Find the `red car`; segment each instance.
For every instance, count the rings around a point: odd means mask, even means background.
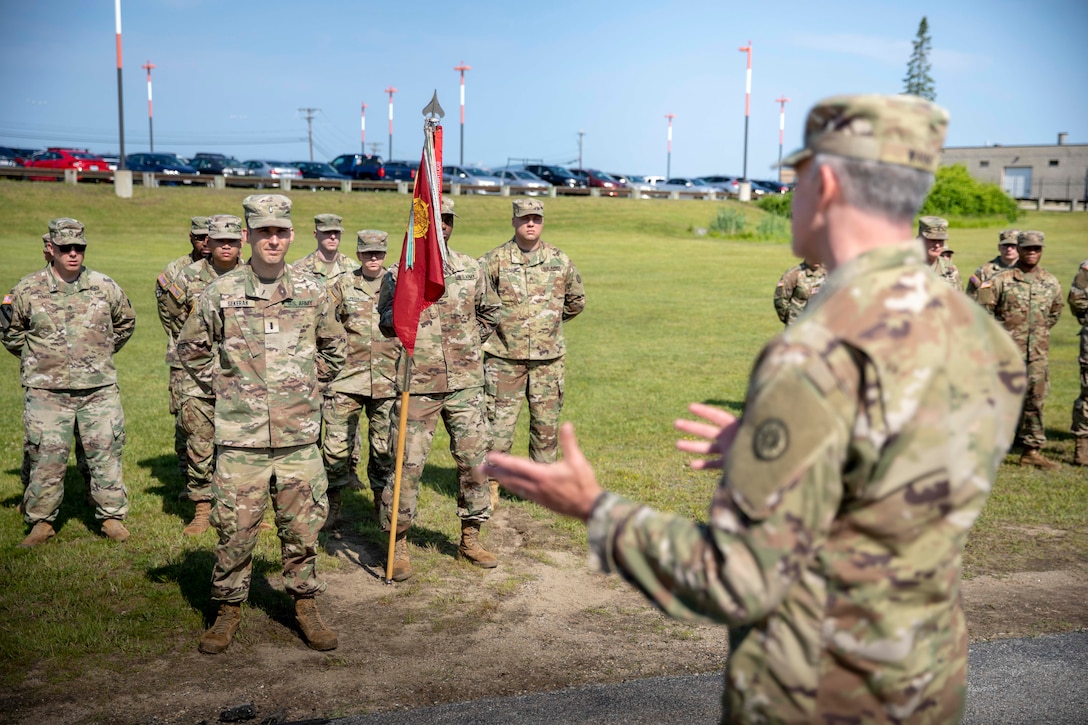
[[[44,151],[39,152],[26,162],[25,166],[31,168],[56,169],[66,169],[71,168],[80,171],[100,171],[105,172],[110,170],[108,162],[100,156],[91,153],[84,149],[71,149],[51,147]],[[55,177],[28,177],[32,180],[62,180]]]

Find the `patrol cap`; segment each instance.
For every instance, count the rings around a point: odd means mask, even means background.
[[[338,231],[343,232],[342,217],[332,213],[323,213],[314,216],[315,230],[321,232]]]
[[[254,194],[246,197],[243,201],[246,223],[250,228],[277,227],[287,229],[294,228],[290,216],[292,201],[287,196],[276,194]]]
[[[74,219],[68,218],[61,218],[50,221],[51,233],[50,242],[55,245],[72,244],[86,246],[87,241],[84,235],[84,227],[82,223]]]
[[[441,212],[440,216],[451,215],[458,218],[460,216],[454,212],[454,201],[448,197],[443,197],[441,207]]]
[[[226,214],[218,214],[209,218],[208,226],[209,238],[213,240],[225,239],[226,240],[242,240],[242,220],[237,216]]]
[[[1017,239],[1021,231],[1017,229],[1004,229],[999,234],[999,244],[1017,244]]]
[[[946,240],[949,238],[948,233],[948,223],[946,219],[934,216],[925,216],[920,218],[918,233],[921,238],[929,240]]]
[[[941,256],[946,257],[952,257],[954,253],[954,250],[946,246],[941,250]]]
[[[523,217],[531,215],[538,215],[543,216],[544,212],[543,202],[535,199],[515,199],[512,204],[514,217]]]
[[[804,134],[804,146],[781,161],[781,166],[791,167],[819,153],[913,168],[934,173],[939,165],[940,153],[947,130],[950,115],[942,108],[918,96],[865,94],[835,96],[820,100],[808,113]]]
[[[208,227],[209,217],[205,216],[195,216],[191,218],[191,223],[190,234],[194,236],[207,236],[209,233]]]
[[[387,241],[388,235],[385,231],[377,230],[362,230],[357,232],[357,252],[387,251]]]
[[[42,239],[43,243],[50,243],[51,239],[51,237],[50,233],[46,233],[42,235]]]
[[[1018,234],[1017,243],[1019,247],[1044,247],[1045,234],[1041,231],[1030,230],[1028,231],[1022,231]]]
[[[48,228],[50,235],[57,230],[59,224],[64,223],[76,225],[81,229],[83,228],[83,224],[76,219],[65,217],[50,219],[48,223]]]

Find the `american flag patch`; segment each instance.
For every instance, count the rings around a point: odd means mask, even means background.
[[[979,289],[989,288],[992,287],[992,281],[990,280],[986,280],[979,285]]]
[[[8,294],[3,297],[2,304],[5,305],[9,305],[13,304],[13,295]]]
[[[180,287],[176,284],[170,285],[168,290],[170,294],[176,301],[180,301],[183,295],[183,292]]]
[[[157,276],[157,282],[160,288],[165,289],[169,284],[169,280],[166,278],[164,273]]]

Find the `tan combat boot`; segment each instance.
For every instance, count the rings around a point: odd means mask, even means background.
[[[394,549],[394,557],[392,575],[392,580],[397,582],[407,580],[412,574],[409,553],[406,538],[406,532],[401,532],[396,535]]]
[[[324,623],[318,610],[315,598],[311,597],[300,597],[295,600],[296,620],[309,646],[313,649],[320,651],[334,650],[338,645],[337,634]]]
[[[190,523],[183,529],[183,534],[190,536],[196,536],[206,531],[210,526],[209,518],[211,509],[211,502],[196,502],[196,509],[194,517]]]
[[[498,564],[498,559],[479,544],[480,525],[476,522],[461,521],[462,535],[458,550],[461,556],[469,560],[473,565],[483,568],[495,568]]]
[[[497,504],[498,506],[500,496],[499,485],[497,481],[492,480],[489,481],[491,506],[493,510],[497,509]]]
[[[1021,454],[1020,463],[1020,467],[1035,467],[1043,470],[1052,471],[1058,470],[1062,467],[1059,463],[1051,461],[1042,456],[1039,449],[1035,448],[1028,448]]]
[[[28,535],[18,546],[20,548],[32,548],[44,542],[55,535],[55,531],[49,522],[43,521],[39,521],[34,526]]]
[[[216,620],[212,626],[202,634],[198,646],[198,650],[203,653],[210,654],[219,654],[227,648],[238,628],[241,620],[240,605],[225,602],[220,604]]]
[[[101,531],[110,539],[117,542],[122,542],[127,541],[130,537],[130,533],[119,519],[107,519],[102,522]]]
[[[322,527],[322,531],[329,531],[337,527],[340,519],[342,490],[341,488],[330,488],[327,492],[329,507],[328,513],[326,521]]]
[[[1073,461],[1073,465],[1084,466],[1088,466],[1088,437],[1077,437],[1075,440],[1075,451]]]

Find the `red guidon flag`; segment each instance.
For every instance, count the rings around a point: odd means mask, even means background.
[[[419,171],[415,178],[412,208],[403,243],[393,301],[393,324],[397,336],[404,346],[409,356],[413,355],[421,312],[441,297],[445,290],[443,264],[446,254],[446,246],[440,225],[441,209],[442,129],[441,125],[426,123],[425,128],[425,143]]]

